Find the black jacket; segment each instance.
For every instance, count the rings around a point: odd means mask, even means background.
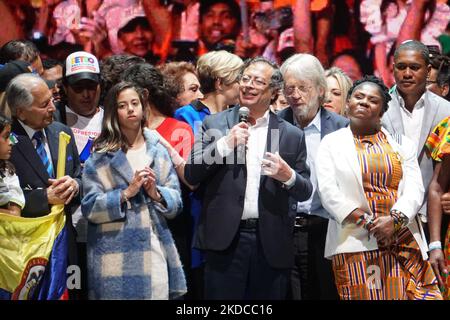
[[[216,154],[216,148],[217,140],[228,132],[238,121],[238,115],[239,105],[237,107],[206,117],[203,122],[202,129],[196,139],[190,160],[185,168],[185,177],[189,183],[195,185],[199,183],[205,187],[200,220],[195,240],[195,246],[201,249],[225,251],[229,246],[237,233],[243,212],[247,173],[246,166],[241,164],[226,164],[227,159],[222,159],[224,164],[217,163],[207,164],[202,155]],[[268,136],[266,150],[270,150],[271,145],[270,134],[271,130],[279,129],[279,154],[296,172],[296,178],[294,186],[288,190],[278,181],[267,176],[261,176],[259,194],[259,235],[266,259],[273,268],[289,268],[293,266],[293,231],[295,215],[295,210],[291,210],[289,198],[293,198],[297,201],[304,201],[310,197],[312,190],[312,186],[309,180],[309,169],[306,163],[306,150],[304,134],[301,130],[283,120],[273,113],[270,113]],[[215,129],[216,136],[211,136],[208,129]]]

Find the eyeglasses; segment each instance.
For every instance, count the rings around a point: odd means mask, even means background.
[[[267,83],[264,81],[260,79],[252,77],[247,75],[243,75],[240,79],[240,83],[246,85],[251,83],[252,81],[254,85],[257,88],[261,89],[267,86]]]
[[[311,86],[306,86],[300,85],[302,86],[290,86],[286,87],[284,91],[285,95],[290,96],[292,96],[298,90],[300,93],[300,95],[304,96],[310,93],[310,92],[312,88]]]
[[[18,143],[18,140],[14,133],[10,133],[9,138],[10,141],[12,145],[14,145]]]

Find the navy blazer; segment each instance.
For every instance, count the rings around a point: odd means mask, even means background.
[[[195,185],[200,183],[205,189],[203,199],[201,216],[195,238],[195,246],[200,249],[211,250],[226,250],[231,244],[237,233],[242,216],[244,205],[247,171],[245,165],[223,159],[222,163],[207,163],[204,159],[204,155],[217,155],[216,144],[220,137],[226,135],[231,128],[238,123],[238,106],[207,117],[203,121],[201,132],[197,136],[190,158],[185,168],[185,178],[191,184]],[[295,215],[289,214],[289,197],[302,202],[311,196],[312,186],[309,180],[309,169],[306,163],[306,148],[304,135],[302,131],[270,112],[266,150],[271,150],[270,130],[279,129],[279,155],[296,171],[296,178],[294,186],[287,190],[281,182],[267,176],[261,176],[259,194],[259,236],[265,256],[269,264],[275,268],[289,268],[293,266],[293,231]],[[214,136],[210,135],[209,129],[215,129]],[[228,160],[236,160],[236,154],[233,159]]]
[[[47,196],[46,189],[49,185],[48,182],[49,176],[27,133],[20,123],[13,118],[12,131],[16,136],[18,140],[17,144],[13,146],[10,160],[14,166],[24,194],[26,203],[21,216],[28,217],[37,217],[49,214],[51,210]],[[75,232],[72,222],[71,216],[76,209],[80,204],[80,195],[82,194],[81,175],[81,167],[73,134],[70,128],[58,122],[54,122],[44,129],[47,137],[49,147],[52,157],[52,162],[55,173],[57,168],[59,141],[59,133],[62,131],[70,135],[71,139],[67,147],[65,175],[68,175],[77,180],[80,189],[78,194],[65,208],[67,232],[68,230],[70,261],[71,263],[75,261]]]

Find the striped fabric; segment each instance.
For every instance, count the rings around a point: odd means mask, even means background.
[[[446,235],[444,253],[444,257],[446,260],[446,265],[450,267],[450,225],[448,226]],[[442,288],[444,293],[443,295],[444,295],[445,300],[450,300],[450,277],[448,274],[444,276],[445,288]]]
[[[450,154],[450,116],[441,121],[432,131],[427,140],[426,145],[430,155],[435,161],[440,162],[443,160],[444,156]],[[446,238],[444,244],[444,256],[447,261],[447,266],[450,266],[450,224],[447,229]],[[444,296],[446,300],[450,300],[450,277],[447,275],[445,279],[446,287],[442,288],[444,292]]]
[[[430,264],[422,259],[421,252],[408,227],[400,231],[396,244],[392,246],[364,252],[340,254],[333,256],[333,268],[337,287],[341,300],[431,300],[442,299],[435,277]],[[372,212],[377,217],[389,215],[391,209],[397,198],[397,189],[402,176],[401,157],[393,151],[382,131],[372,136],[354,137],[355,144],[362,173],[363,187]]]
[[[45,149],[43,141],[44,137],[42,131],[36,131],[33,136],[33,140],[37,141],[36,142],[36,150],[48,174],[50,178],[54,177],[53,172],[53,167],[52,163],[49,158]]]
[[[426,146],[433,160],[440,162],[443,158],[445,154],[450,154],[450,116],[441,121],[433,130],[429,136],[426,142]]]

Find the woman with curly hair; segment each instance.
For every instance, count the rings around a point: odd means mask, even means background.
[[[332,260],[336,286],[341,299],[346,300],[407,300],[442,299],[433,270],[427,259],[427,245],[420,231],[416,216],[422,202],[424,190],[420,169],[418,165],[414,143],[403,136],[390,135],[380,124],[381,118],[388,108],[390,97],[387,88],[379,78],[369,76],[356,81],[350,90],[347,102],[349,126],[332,133],[322,139],[317,155],[316,166],[319,193],[324,207],[332,217],[329,223],[324,256]]]

